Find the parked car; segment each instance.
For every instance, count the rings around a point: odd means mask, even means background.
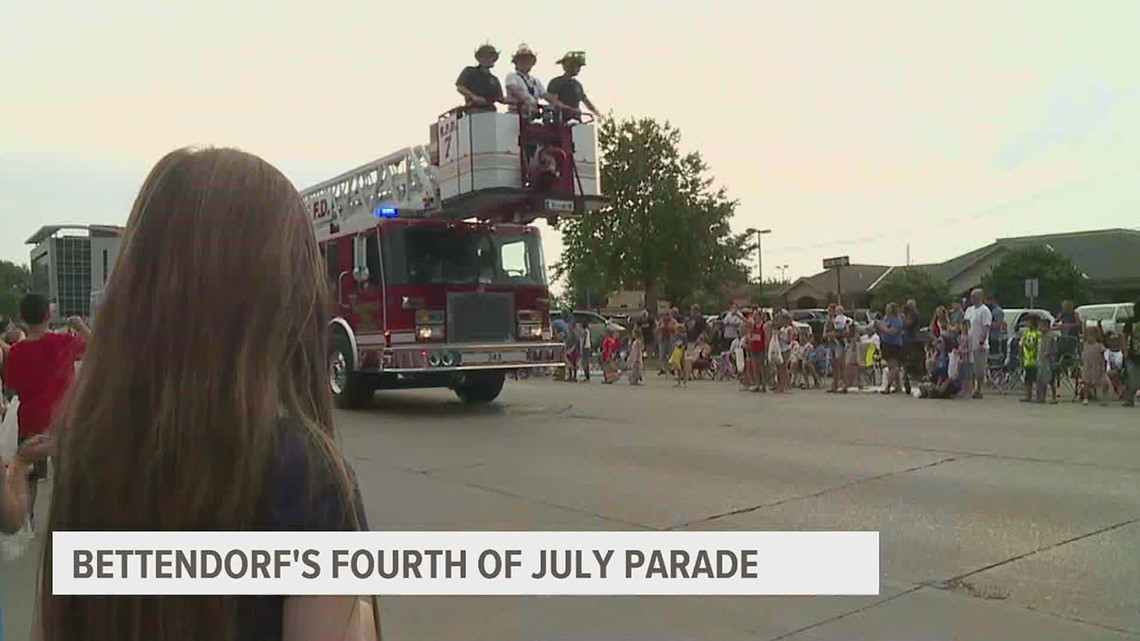
[[[802,309],[791,311],[793,321],[808,325],[812,331],[814,341],[817,343],[822,339],[824,326],[826,325],[827,317],[827,313],[826,309]]]
[[[1124,323],[1134,315],[1134,303],[1112,303],[1110,304],[1101,304],[1087,305],[1076,308],[1076,313],[1083,319],[1087,326],[1095,327],[1099,322],[1106,335],[1122,331]]]
[[[802,322],[793,320],[793,325],[798,335],[799,335],[805,332],[812,334],[813,342],[817,342],[814,336],[814,330],[809,324]]]
[[[613,322],[594,312],[579,310],[575,310],[573,313],[575,324],[587,323],[591,334],[591,345],[593,349],[599,349],[604,338],[607,330],[617,331],[623,339],[629,334],[629,330],[618,323]]]
[[[1047,310],[1041,309],[1028,309],[1016,308],[1014,309],[1004,309],[1004,321],[1006,325],[1006,332],[1008,336],[1020,336],[1025,330],[1028,324],[1028,319],[1031,314],[1035,314],[1044,322],[1052,325],[1055,321],[1055,316]]]
[[[1047,310],[1038,309],[1011,308],[1013,309],[1003,309],[1006,328],[1003,340],[1007,354],[1015,338],[1018,339],[1026,331],[1030,315],[1035,314],[1041,323],[1052,325],[1055,321],[1054,315]]]
[[[608,317],[609,322],[618,324],[627,329],[628,330],[633,328],[636,320],[635,316],[628,314],[618,314],[616,315],[612,315]]]

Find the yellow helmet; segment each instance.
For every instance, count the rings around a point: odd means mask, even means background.
[[[582,51],[572,51],[566,53],[563,57],[556,61],[556,64],[565,64],[563,63],[577,64],[580,66],[586,66],[586,54]]]

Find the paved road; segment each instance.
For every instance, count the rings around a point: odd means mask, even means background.
[[[785,397],[739,393],[731,383],[695,383],[680,391],[653,376],[644,388],[513,380],[495,407],[466,409],[445,391],[382,393],[371,410],[337,416],[363,487],[370,518],[376,529],[590,530],[595,529],[807,530],[870,529],[882,532],[882,589],[879,597],[821,598],[500,598],[388,598],[381,603],[388,640],[576,639],[841,640],[1114,640],[1140,637],[1140,412],[1117,407],[1023,406],[1006,397],[971,401],[920,401],[910,398],[801,392]],[[32,569],[28,560],[0,568],[0,583],[12,639],[23,639]]]

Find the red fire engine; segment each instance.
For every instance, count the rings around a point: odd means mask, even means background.
[[[552,340],[549,290],[539,231],[532,224],[535,220],[580,215],[600,205],[595,127],[589,117],[565,124],[547,109],[534,120],[511,113],[457,109],[443,114],[430,128],[430,145],[406,148],[305,190],[301,196],[313,219],[336,302],[331,334],[329,383],[340,407],[361,407],[380,389],[448,387],[467,403],[489,403],[499,395],[507,373],[517,369],[558,367],[563,364],[562,344]]]

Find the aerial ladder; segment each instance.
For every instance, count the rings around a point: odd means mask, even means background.
[[[529,224],[538,219],[554,220],[591,211],[604,203],[600,193],[595,124],[588,115],[579,122],[562,123],[550,108],[542,107],[534,119],[514,113],[470,112],[461,107],[442,114],[430,127],[430,144],[407,147],[304,190],[301,195],[320,233],[336,233],[375,224],[376,218],[424,218]]]

